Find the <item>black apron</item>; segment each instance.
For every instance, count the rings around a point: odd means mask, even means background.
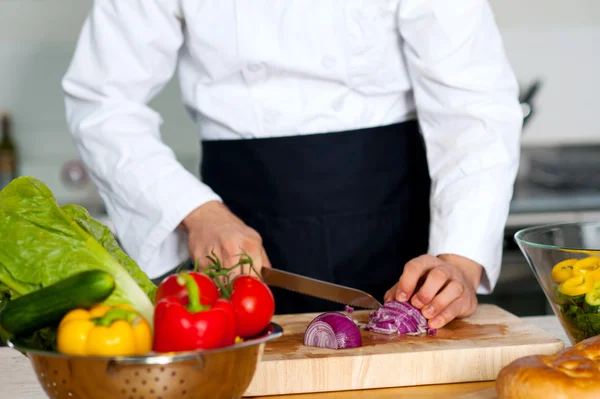
[[[384,293],[396,283],[407,260],[426,253],[428,246],[430,212],[429,208],[430,180],[423,141],[416,120],[388,126],[341,132],[288,137],[214,141],[202,141],[201,179],[216,192],[233,212],[262,236],[265,249],[273,267],[366,291],[382,301]],[[344,309],[342,305],[274,288],[277,314],[326,311]]]

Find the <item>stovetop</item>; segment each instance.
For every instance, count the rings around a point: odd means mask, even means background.
[[[511,214],[557,212],[600,211],[600,150],[600,146],[594,145],[569,145],[549,148],[531,148],[522,150],[520,173],[514,188],[514,192],[510,210]]]
[[[600,210],[600,186],[598,189],[584,188],[550,188],[535,184],[526,179],[521,179],[516,182],[514,190],[513,199],[511,203],[510,212],[514,214],[525,213],[560,212],[587,211],[593,211]]]

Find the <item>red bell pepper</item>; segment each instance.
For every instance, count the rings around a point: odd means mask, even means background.
[[[228,320],[227,328],[223,332],[223,346],[228,346],[234,344],[236,340],[236,331],[237,329],[236,316],[232,302],[230,300],[223,298],[219,298],[213,305],[213,309],[222,309],[225,313]]]
[[[186,272],[193,277],[198,285],[200,292],[200,303],[204,305],[212,305],[219,297],[218,289],[212,279],[206,275],[196,271]],[[186,286],[178,283],[178,278],[180,274],[174,274],[167,277],[162,281],[157,289],[155,297],[155,303],[156,303],[169,296],[177,296],[181,297],[187,295],[187,291]]]
[[[236,326],[231,326],[231,318],[227,312],[225,303],[214,306],[201,304],[199,288],[195,278],[184,272],[177,277],[178,284],[187,288],[187,296],[167,296],[156,304],[154,315],[154,351],[159,352],[175,352],[202,349],[212,349],[224,346],[224,342],[229,339],[229,331]]]

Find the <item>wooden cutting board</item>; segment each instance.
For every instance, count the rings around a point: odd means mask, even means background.
[[[307,347],[303,345],[304,331],[316,314],[283,315],[274,317],[273,321],[282,326],[284,333],[282,337],[267,344],[263,356],[245,396],[260,396],[337,391],[494,380],[501,369],[515,359],[532,354],[552,354],[565,347],[561,340],[503,310],[496,306],[483,303],[471,317],[451,322],[432,337],[424,336],[390,336],[362,331],[363,347],[351,349],[335,350]],[[357,311],[349,315],[354,319],[364,323],[368,318],[369,311]]]

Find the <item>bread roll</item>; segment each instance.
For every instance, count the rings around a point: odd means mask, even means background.
[[[496,390],[500,399],[565,399],[569,398],[580,399],[600,399],[600,336],[587,339],[572,347],[564,349],[553,355],[537,355],[524,357],[516,360],[504,367],[499,374],[496,381]]]

